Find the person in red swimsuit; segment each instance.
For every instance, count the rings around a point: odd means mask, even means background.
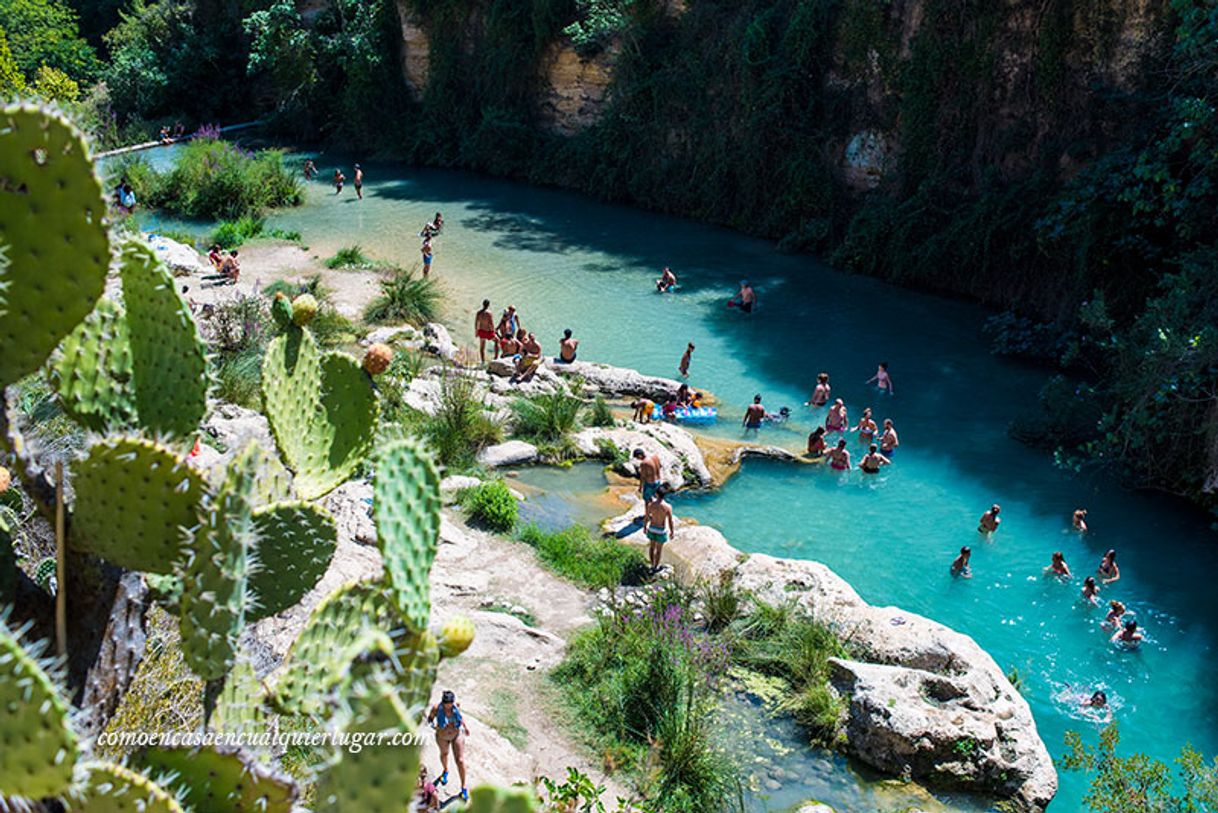
[[[492,343],[494,358],[498,358],[498,344],[495,329],[493,316],[490,309],[490,299],[484,299],[481,309],[475,315],[475,333],[479,343],[480,356],[482,363],[486,362],[485,350],[487,340]]]

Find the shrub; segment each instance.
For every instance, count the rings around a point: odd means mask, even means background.
[[[726,627],[739,616],[743,602],[743,596],[735,582],[735,572],[731,570],[721,571],[720,577],[717,581],[701,583],[698,590],[708,630],[715,633]]]
[[[579,414],[584,404],[580,399],[561,390],[552,393],[518,398],[512,403],[514,434],[552,443],[559,441],[579,427]]]
[[[604,397],[598,394],[591,405],[587,409],[587,422],[589,426],[598,427],[612,427],[616,425],[616,421]]]
[[[263,347],[249,349],[233,354],[216,355],[213,361],[214,375],[216,383],[215,396],[220,400],[251,409],[261,408],[261,369],[263,358]]]
[[[223,220],[218,223],[210,239],[210,243],[217,244],[227,250],[241,246],[248,240],[260,236],[263,232],[265,225],[264,219],[260,217],[245,216],[233,221]]]
[[[1061,762],[1067,770],[1082,771],[1091,776],[1091,786],[1083,801],[1087,809],[1099,813],[1143,813],[1148,810],[1166,813],[1189,813],[1218,809],[1218,762],[1207,765],[1202,755],[1187,745],[1177,760],[1182,796],[1174,795],[1169,765],[1143,754],[1119,756],[1116,750],[1120,740],[1118,724],[1113,723],[1102,729],[1098,745],[1093,748],[1086,746],[1077,732],[1066,732],[1066,745],[1070,749]]]
[[[516,498],[502,480],[494,480],[465,490],[461,496],[461,503],[468,512],[470,519],[480,523],[494,531],[503,532],[511,531],[515,526],[518,514],[518,506]]]
[[[341,248],[331,257],[325,261],[326,267],[332,269],[364,269],[373,267],[373,263],[362,251],[362,247],[358,244]]]
[[[447,467],[463,468],[472,465],[478,452],[487,446],[499,441],[503,435],[499,426],[485,411],[483,404],[475,390],[476,385],[472,379],[449,370],[442,377],[440,406],[436,413],[423,421],[423,434],[430,443],[440,462]]]
[[[581,585],[597,588],[641,583],[649,571],[643,553],[612,539],[594,536],[583,526],[572,526],[560,532],[546,532],[534,525],[529,525],[521,531],[519,539],[535,549],[542,562],[561,575]]]
[[[251,153],[232,143],[212,138],[197,138],[181,147],[174,167],[166,173],[142,173],[137,177],[141,184],[155,178],[145,189],[137,185],[137,178],[127,177],[145,203],[191,218],[235,220],[246,217],[258,217],[266,208],[297,205],[303,201],[302,187],[296,174],[285,165],[283,151],[265,150]]]
[[[364,313],[365,321],[374,324],[392,324],[408,322],[416,325],[436,320],[439,311],[440,293],[432,279],[416,278],[411,271],[393,267],[380,282],[381,294],[369,304]]]
[[[203,324],[204,331],[214,352],[210,360],[217,387],[216,396],[222,400],[250,408],[258,408],[261,402],[260,387],[261,364],[266,345],[274,331],[265,299],[249,295],[217,304],[212,314]]]

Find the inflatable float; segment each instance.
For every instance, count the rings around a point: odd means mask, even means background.
[[[679,407],[672,414],[675,421],[680,423],[697,424],[708,424],[717,421],[717,407]],[[653,410],[652,420],[664,420],[662,408],[658,406]]]

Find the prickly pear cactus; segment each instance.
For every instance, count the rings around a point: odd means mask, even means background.
[[[488,786],[481,786],[471,791],[469,803],[465,807],[466,813],[536,813],[538,807],[535,793],[524,789],[505,789]]]
[[[228,477],[208,508],[203,523],[192,532],[188,560],[182,577],[183,591],[180,606],[181,646],[186,663],[201,679],[212,680],[222,677],[233,664],[238,637],[245,622],[252,554],[257,544],[251,497],[257,472],[255,447],[251,445],[237,455],[230,465]]]
[[[283,328],[292,322],[292,307],[291,302],[287,296],[281,292],[277,292],[274,297],[271,306],[271,314],[273,319],[278,326]]]
[[[319,307],[318,303],[315,297],[308,293],[297,296],[291,303],[292,311],[292,319],[293,323],[300,327],[305,327],[316,317]]]
[[[455,658],[464,652],[473,642],[475,635],[475,628],[473,622],[467,616],[459,615],[448,618],[442,626],[438,638],[439,651],[444,658]]]
[[[0,797],[37,799],[64,794],[69,788],[78,756],[77,739],[70,725],[68,706],[52,679],[38,662],[39,645],[28,650],[22,646],[19,633],[8,626],[4,619],[0,618],[0,759]]]
[[[0,387],[6,386],[39,369],[59,343],[85,318],[101,295],[111,258],[104,196],[83,136],[65,117],[51,110],[27,104],[6,106],[0,112],[0,229],[9,263],[2,276],[4,301],[0,311]]]
[[[74,548],[99,556],[124,568],[159,573],[170,573],[183,552],[184,529],[196,526],[205,489],[203,479],[171,450],[152,441],[131,437],[114,437],[94,443],[84,459],[74,462],[71,467],[75,498],[70,542]]]
[[[299,496],[307,500],[317,499],[349,479],[371,450],[377,423],[378,405],[372,383],[354,359],[342,353],[322,353],[309,332],[290,325],[285,332],[269,343],[262,369],[262,388],[265,411],[277,444],[287,465],[296,473],[295,487]]]
[[[336,761],[322,774],[316,785],[316,809],[338,813],[367,813],[371,811],[404,811],[415,792],[420,760],[420,745],[416,744],[365,744],[358,752],[340,751]],[[346,730],[351,733],[376,732],[387,736],[414,734],[417,728],[411,712],[391,688],[379,685],[369,697],[356,697],[352,701],[355,710]]]
[[[64,410],[77,422],[90,429],[100,432],[130,427],[136,422],[136,404],[134,392],[132,355],[127,321],[119,305],[112,300],[103,298],[94,310],[61,344],[50,370],[51,383]]]
[[[80,800],[72,804],[71,811],[84,813],[184,813],[183,807],[174,795],[145,775],[115,764],[99,762],[87,764],[87,783]]]
[[[325,574],[337,546],[337,528],[333,516],[324,508],[311,502],[277,503],[254,512],[254,522],[258,543],[257,553],[258,565],[249,579],[253,602],[247,613],[247,622],[251,623],[294,606]]]
[[[387,446],[378,460],[374,488],[374,513],[386,576],[398,608],[407,624],[415,631],[426,630],[430,614],[430,572],[438,545],[440,514],[439,476],[430,456],[416,440],[400,440]]]
[[[208,383],[206,349],[187,305],[175,287],[173,277],[145,242],[130,239],[122,247],[121,278],[131,345],[134,376],[134,395],[141,426],[150,431],[186,436],[194,432],[205,414]]]
[[[274,688],[272,702],[285,713],[320,714],[326,710],[332,699],[331,695],[349,676],[351,662],[370,652],[397,658],[399,650],[410,642],[395,642],[395,636],[400,637],[401,621],[381,582],[354,582],[340,587],[318,604],[290,649],[285,661],[285,667]]]
[[[298,791],[291,779],[280,775],[255,760],[251,754],[239,748],[212,746],[195,748],[156,748],[147,750],[141,757],[140,762],[149,769],[174,775],[166,784],[179,792],[184,806],[195,813],[290,813]]]
[[[0,608],[14,603],[18,569],[15,548],[16,517],[6,506],[0,505]]]
[[[265,708],[266,692],[257,676],[250,660],[238,653],[233,667],[225,678],[224,684],[208,720],[208,729],[230,735],[250,735],[264,733],[267,729],[267,716]]]
[[[393,349],[384,343],[374,343],[367,349],[362,364],[364,370],[371,375],[376,376],[386,371],[392,362],[394,355]]]

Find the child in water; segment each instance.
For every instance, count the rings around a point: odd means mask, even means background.
[[[959,554],[952,563],[950,570],[951,574],[962,578],[971,578],[972,574],[970,565],[971,551],[971,547],[965,546],[960,549]]]

